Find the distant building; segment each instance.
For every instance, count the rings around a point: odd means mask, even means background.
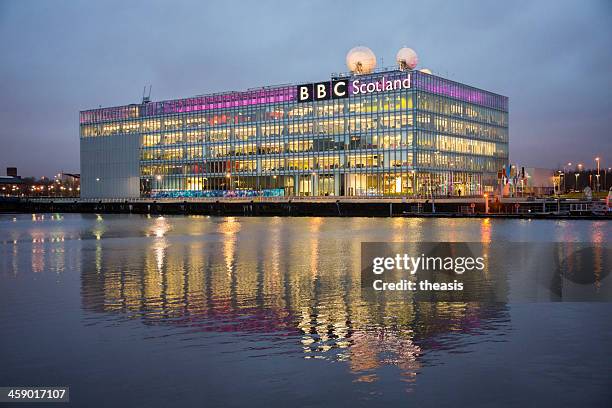
[[[6,175],[9,177],[17,177],[17,168],[15,167],[7,167],[6,170]]]
[[[555,170],[542,168],[525,167],[524,188],[523,192],[526,194],[535,195],[550,195],[555,193],[556,180],[558,180]]]
[[[19,195],[24,191],[24,180],[19,177],[9,176],[0,176],[0,196]]]

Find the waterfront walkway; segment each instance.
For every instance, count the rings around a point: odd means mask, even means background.
[[[190,214],[230,216],[370,216],[471,217],[548,218],[583,218],[612,219],[612,213],[607,210],[605,201],[601,200],[590,201],[571,199],[562,199],[488,198],[488,204],[483,197],[426,198],[316,197],[248,197],[220,198],[164,199],[134,198],[130,199],[31,198],[0,198],[0,212],[17,212],[26,213],[49,212],[115,213],[168,214]]]

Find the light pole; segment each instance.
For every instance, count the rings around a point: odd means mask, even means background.
[[[576,183],[575,181],[575,191],[578,191],[578,180],[579,174],[577,171],[575,174]]]
[[[576,176],[576,191],[578,191],[578,178],[582,169],[583,166],[580,162],[577,166],[578,168],[578,172]]]
[[[600,191],[599,185],[600,169],[600,157],[596,157],[595,160],[597,164],[597,174],[596,178],[597,180],[597,190],[595,191]]]
[[[432,189],[431,193],[432,201],[432,213],[435,213],[436,212],[435,205],[435,201],[434,192]],[[430,185],[431,187],[431,182]]]
[[[566,184],[566,167],[564,166],[563,174],[564,184],[564,193],[567,193]],[[567,165],[568,168],[571,167],[572,163],[570,162],[568,162]]]
[[[430,172],[428,180],[429,188],[429,189],[432,201],[432,213],[435,213],[435,200],[432,185],[432,176]]]
[[[432,200],[432,213],[435,213],[435,204],[434,191],[432,188],[432,176],[430,172],[429,176],[430,192]],[[440,153],[437,149],[434,153],[434,164],[437,168],[438,164],[439,156]]]

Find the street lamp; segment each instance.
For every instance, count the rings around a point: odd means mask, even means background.
[[[599,191],[600,190],[599,185],[600,167],[600,157],[596,157],[595,160],[597,164],[597,177],[596,175],[597,181],[597,191]]]
[[[231,191],[232,190],[232,186],[231,182],[232,182],[231,178],[231,174],[230,172],[226,172],[225,177],[227,179],[227,183],[226,184],[227,190]]]
[[[577,171],[575,174],[576,181],[575,186],[575,191],[578,191],[578,180],[579,174]]]
[[[567,191],[566,186],[566,167],[565,165],[563,170],[564,188],[564,193],[568,192]],[[571,162],[568,162],[567,165],[568,168],[570,168],[572,164]]]

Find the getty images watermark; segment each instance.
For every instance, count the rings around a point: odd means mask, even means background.
[[[499,242],[483,243],[454,242],[364,242],[361,246],[361,279],[362,295],[395,299],[442,302],[446,301],[455,302],[489,301],[498,302],[601,301],[612,302],[612,280],[611,276],[612,252],[609,243],[587,242]]]
[[[461,275],[467,271],[483,271],[485,268],[485,256],[427,256],[423,253],[418,256],[412,256],[406,253],[402,254],[398,253],[393,256],[385,256],[374,257],[372,261],[372,273],[381,277],[378,279],[374,279],[372,283],[373,289],[378,291],[385,290],[407,290],[411,291],[422,290],[463,290],[464,283],[455,278],[452,282],[442,282],[430,281],[427,279],[419,280],[401,279],[398,281],[386,282],[381,275],[386,272],[403,272],[411,277],[416,277],[418,272],[429,271],[442,271]]]

